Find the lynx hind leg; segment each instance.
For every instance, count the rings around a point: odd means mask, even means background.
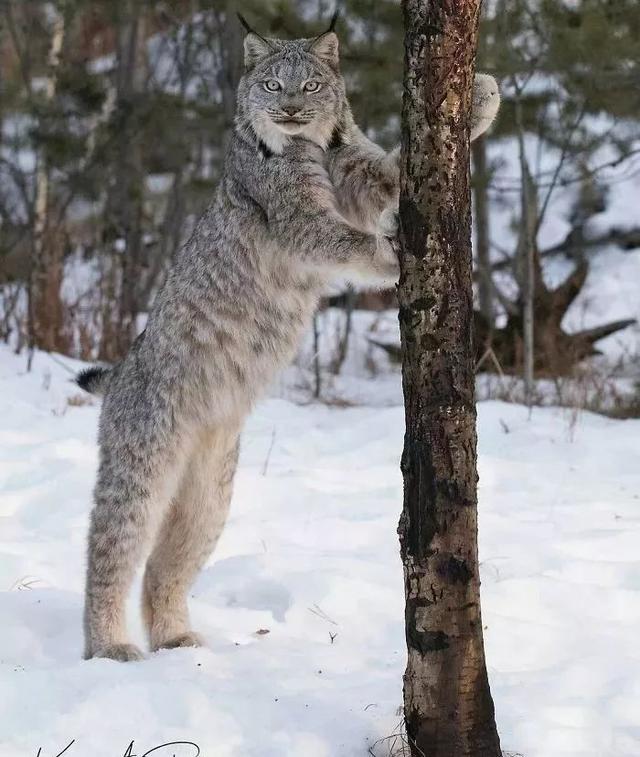
[[[212,552],[221,533],[228,513],[238,453],[238,430],[231,431],[218,430],[204,435],[191,455],[177,493],[167,512],[145,570],[142,604],[143,616],[152,650],[202,645],[202,638],[191,629],[187,601],[187,593],[196,576]]]
[[[130,460],[125,464],[123,455],[112,453],[102,461],[95,492],[95,504],[90,523],[84,620],[85,638],[85,658],[102,657],[122,661],[143,659],[142,651],[128,641],[125,612],[126,601],[136,569],[141,561],[159,517],[168,505],[177,484],[176,463],[164,462],[153,467],[141,464],[141,460]],[[110,458],[117,458],[115,465]]]
[[[473,141],[483,134],[491,125],[496,118],[500,105],[500,96],[498,84],[493,76],[486,74],[476,74],[473,85],[472,98],[472,107],[470,127],[470,140]]]

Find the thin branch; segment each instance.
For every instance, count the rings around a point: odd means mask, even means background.
[[[587,248],[596,248],[614,244],[624,249],[632,249],[640,247],[640,227],[633,227],[625,231],[615,227],[606,233],[592,238],[582,239],[576,242],[572,229],[563,241],[540,252],[539,257],[544,258],[564,254],[571,256],[575,251]],[[498,272],[513,267],[513,256],[506,256],[506,251],[494,246],[503,256],[502,260],[494,262],[491,267],[491,272]]]
[[[608,168],[615,168],[622,164],[632,157],[640,153],[640,146],[612,160],[604,162],[592,168],[587,170],[579,176],[565,179],[559,179],[556,184],[563,187],[583,181],[586,176],[594,176],[599,172]],[[515,177],[507,177],[501,181],[513,182],[512,186],[503,185],[490,182],[489,189],[498,192],[520,192],[520,187],[518,181]],[[547,188],[552,186],[554,182],[537,183],[539,189]],[[556,170],[543,172],[536,177],[555,173]],[[632,178],[633,176],[624,177],[625,179]]]
[[[539,231],[545,216],[552,195],[556,187],[562,169],[569,152],[569,148],[574,135],[585,114],[585,104],[581,109],[562,146],[561,154],[552,178],[550,185],[549,185],[541,208],[539,212],[536,224],[536,233]]]

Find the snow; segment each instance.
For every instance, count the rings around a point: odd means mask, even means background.
[[[78,362],[36,353],[32,373],[25,373],[26,359],[0,347],[0,618],[0,755],[54,757],[75,739],[65,755],[106,755],[139,754],[170,741],[198,743],[202,755],[260,757],[354,757],[397,729],[404,656],[402,577],[396,530],[403,492],[398,466],[403,430],[403,407],[299,405],[274,397],[261,403],[247,425],[230,519],[217,550],[193,588],[191,604],[194,624],[208,638],[208,649],[163,651],[135,664],[81,660],[81,624],[85,537],[97,456],[95,442],[99,404],[88,404],[69,379]],[[503,748],[530,757],[632,757],[640,755],[640,651],[636,642],[640,618],[640,423],[537,407],[530,419],[522,406],[488,402],[479,404],[480,534],[483,614],[489,671]],[[130,605],[130,623],[135,640],[142,641],[136,584]],[[194,749],[183,746],[155,753],[194,757]],[[374,753],[389,754],[383,744]]]

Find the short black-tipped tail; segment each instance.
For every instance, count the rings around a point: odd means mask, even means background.
[[[75,380],[78,386],[89,393],[97,395],[103,395],[105,391],[111,369],[102,367],[95,366],[83,370],[77,375]]]

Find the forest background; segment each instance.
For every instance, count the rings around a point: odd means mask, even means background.
[[[336,4],[325,0],[146,2],[142,0],[2,0],[0,7],[0,338],[28,357],[37,348],[88,360],[117,361],[144,327],[145,317],[173,256],[214,194],[233,120],[236,85],[242,69],[242,29],[235,15],[239,9],[264,36],[308,37],[323,29]],[[578,405],[626,416],[640,413],[637,283],[640,279],[640,87],[640,6],[632,0],[487,0],[484,10],[478,68],[498,78],[504,100],[497,124],[473,146],[474,235],[477,366],[484,396]],[[402,18],[396,0],[342,0],[338,2],[342,65],[357,122],[370,137],[389,149],[399,141],[402,82]],[[299,366],[309,393],[329,400],[332,379],[351,365],[373,377],[399,359],[395,330],[380,328],[382,314],[394,313],[395,292],[361,292],[346,283],[327,294]],[[532,322],[533,339],[527,339],[527,314]]]

